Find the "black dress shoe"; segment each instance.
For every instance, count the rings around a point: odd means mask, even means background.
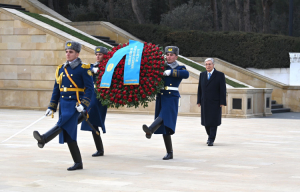
[[[93,154],[92,155],[93,157],[102,156],[104,155],[104,151],[98,151]]]
[[[210,141],[208,139],[206,144],[209,144]]]
[[[209,142],[208,145],[209,146],[213,146],[213,142]]]
[[[82,169],[83,169],[83,164],[81,163],[76,163],[71,167],[70,167],[66,170],[71,171]]]
[[[166,160],[173,159],[173,152],[170,152],[166,154],[163,158],[163,160]]]

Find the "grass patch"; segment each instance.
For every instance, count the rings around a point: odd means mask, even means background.
[[[107,45],[90,38],[67,27],[56,22],[41,15],[35,13],[25,12],[22,11],[23,13],[32,17],[49,25],[67,33],[82,40],[91,44],[95,46],[101,46],[105,47],[109,49],[113,48]]]
[[[179,56],[177,60],[185,64],[198,70],[202,72],[206,70],[205,67],[203,67],[193,62],[192,62],[180,57]],[[240,84],[231,80],[227,78],[225,78],[226,82],[226,84],[227,84],[235,88],[247,88],[247,86]]]

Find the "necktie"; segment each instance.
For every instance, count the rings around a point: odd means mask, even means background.
[[[211,73],[208,73],[208,81],[210,79],[211,75]]]

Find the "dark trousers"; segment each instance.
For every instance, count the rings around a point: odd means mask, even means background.
[[[209,126],[205,126],[206,131],[208,136],[208,140],[211,142],[214,142],[216,137],[217,130],[217,126],[213,127]]]

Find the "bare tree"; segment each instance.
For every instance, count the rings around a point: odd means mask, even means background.
[[[91,12],[95,11],[94,10],[94,0],[88,0],[88,10]]]
[[[263,18],[263,32],[265,33],[269,33],[270,31],[270,9],[273,3],[273,0],[262,0],[262,5],[264,17]]]
[[[238,16],[239,26],[239,31],[243,31],[243,19],[242,4],[242,0],[235,0],[236,8]]]
[[[222,30],[224,31],[228,31],[228,0],[222,0]]]
[[[173,0],[169,0],[169,10],[172,11],[174,7],[173,6]]]
[[[112,19],[114,19],[114,0],[109,0],[109,17],[110,21]]]
[[[251,32],[250,19],[250,0],[244,0],[244,15],[245,31],[247,32]]]
[[[211,9],[213,13],[214,29],[215,31],[219,31],[219,26],[218,17],[217,2],[216,0],[211,0]]]
[[[140,24],[146,23],[145,22],[144,18],[138,6],[138,1],[136,0],[131,0],[131,3],[133,11],[134,12],[137,19],[139,23]]]
[[[48,7],[52,9],[53,11],[54,9],[54,5],[53,0],[48,0]]]

